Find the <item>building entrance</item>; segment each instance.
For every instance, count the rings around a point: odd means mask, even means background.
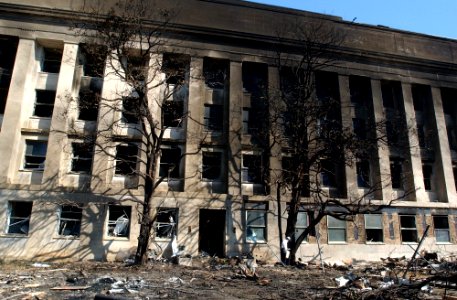
[[[225,256],[225,224],[226,210],[220,210],[200,209],[199,230],[199,252],[205,252],[211,256],[215,255],[219,257]]]

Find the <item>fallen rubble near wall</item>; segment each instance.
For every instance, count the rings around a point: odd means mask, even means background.
[[[148,298],[169,299],[246,299],[457,299],[457,282],[457,265],[453,257],[429,260],[425,260],[421,257],[410,264],[410,260],[405,258],[387,258],[377,263],[359,265],[335,264],[304,264],[294,267],[280,265],[267,265],[254,259],[242,258],[221,259],[213,257],[203,257],[193,258],[189,267],[164,261],[156,261],[144,267],[128,266],[123,263],[97,263],[93,262],[77,263],[3,263],[0,273],[0,298],[5,299],[144,299]],[[408,265],[412,266],[407,270]]]

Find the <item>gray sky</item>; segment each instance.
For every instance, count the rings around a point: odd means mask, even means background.
[[[351,21],[356,18],[354,22],[375,25],[382,25],[397,29],[405,30],[448,38],[457,39],[457,0],[249,0],[255,2],[286,7],[333,15],[342,17],[344,20]]]

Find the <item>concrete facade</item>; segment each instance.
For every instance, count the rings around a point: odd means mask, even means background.
[[[195,255],[208,249],[219,255],[231,256],[252,253],[260,259],[274,261],[279,257],[278,211],[275,187],[243,182],[243,159],[260,154],[251,141],[251,136],[243,131],[243,112],[252,108],[251,94],[243,88],[243,67],[251,63],[260,68],[267,79],[269,92],[279,86],[278,71],[274,66],[275,29],[293,21],[308,23],[322,22],[343,31],[346,37],[339,50],[343,54],[326,72],[336,73],[341,102],[346,104],[342,110],[342,121],[350,124],[359,114],[357,104],[351,104],[351,88],[361,76],[369,86],[372,112],[375,121],[387,120],[392,109],[403,112],[408,128],[413,128],[408,137],[411,152],[399,155],[387,147],[380,147],[370,168],[371,175],[388,183],[374,197],[385,204],[403,193],[394,183],[397,160],[401,166],[400,175],[413,193],[379,214],[381,225],[369,224],[362,214],[354,223],[340,225],[324,220],[296,255],[305,261],[315,259],[318,252],[318,238],[325,260],[353,259],[360,260],[375,260],[381,257],[412,255],[411,244],[415,245],[427,226],[431,225],[423,248],[429,251],[439,251],[441,255],[450,255],[457,251],[457,195],[456,190],[457,162],[457,47],[457,41],[386,28],[349,23],[335,17],[233,0],[168,0],[154,3],[155,7],[168,7],[179,11],[165,52],[190,56],[189,71],[183,106],[196,122],[187,120],[182,126],[168,129],[165,135],[166,142],[190,153],[180,165],[180,179],[162,183],[154,195],[155,208],[177,210],[173,216],[177,224],[177,241],[183,253]],[[0,34],[3,42],[15,49],[12,67],[2,64],[2,74],[7,74],[7,97],[0,118],[0,253],[4,259],[53,259],[104,260],[123,259],[136,245],[139,228],[135,200],[143,194],[133,178],[116,174],[113,162],[98,151],[92,159],[91,172],[98,177],[72,170],[72,143],[82,142],[77,138],[120,117],[118,111],[99,112],[97,120],[80,120],[71,97],[78,95],[84,80],[102,80],[101,101],[107,101],[124,88],[121,82],[107,70],[101,79],[89,79],[81,73],[78,63],[81,38],[69,29],[72,19],[81,9],[86,1],[62,1],[0,0]],[[203,78],[204,69],[212,60],[224,65],[229,76],[222,87],[210,88]],[[205,108],[221,106],[222,130],[209,131],[204,128]],[[347,197],[360,195],[365,191],[357,185],[357,168],[345,167]],[[220,162],[219,175],[209,180],[202,177],[204,161],[212,158]],[[45,60],[52,49],[61,54],[59,70],[45,71]],[[254,227],[264,236],[254,241],[248,232],[249,213],[259,216],[262,222]],[[117,222],[125,213],[130,224],[126,233],[115,235]],[[389,89],[402,95],[392,108],[386,104]],[[171,237],[156,235],[152,247],[166,247]],[[55,92],[54,101],[38,100],[41,91]],[[112,133],[122,137],[131,136],[131,124]],[[277,154],[268,158],[270,169],[281,165]],[[80,227],[78,234],[68,233],[64,225]],[[286,203],[282,203],[280,211],[283,225],[286,219]],[[422,109],[415,104],[421,102],[419,95],[426,95]],[[433,152],[424,151],[423,136]],[[79,134],[66,134],[70,124]],[[269,182],[275,182],[275,172],[271,170]],[[81,204],[80,210],[68,208],[75,203]],[[335,232],[345,240],[333,239]],[[0,59],[6,58],[2,47]],[[43,109],[37,114],[37,104]],[[370,241],[367,235],[378,237]]]

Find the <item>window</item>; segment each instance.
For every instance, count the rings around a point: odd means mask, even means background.
[[[305,211],[299,211],[297,215],[297,220],[295,228],[295,239],[297,239],[305,230],[308,226],[308,213]]]
[[[267,204],[265,203],[245,203],[246,215],[246,241],[255,243],[258,242],[266,242],[267,238],[266,234],[267,224],[266,220]]]
[[[138,122],[142,115],[141,114],[141,109],[139,99],[136,97],[123,97],[122,103],[123,107],[122,112],[122,121],[126,123],[138,123]]]
[[[205,129],[215,131],[221,131],[223,126],[223,105],[205,104],[204,109],[204,123]]]
[[[177,147],[171,147],[169,148],[162,148],[161,151],[160,165],[159,176],[167,178],[180,178],[180,169],[181,153],[181,149]]]
[[[378,214],[373,214],[367,215],[368,214],[364,215],[365,222],[366,240],[368,242],[383,242],[383,230],[382,215]]]
[[[12,71],[14,67],[15,60],[18,44],[18,37],[0,36],[0,59],[1,57],[0,66],[0,114],[4,114],[7,98],[9,88],[11,79]]]
[[[181,127],[183,121],[184,113],[184,102],[179,99],[168,100],[164,101],[162,105],[163,121],[163,127]],[[172,93],[178,93],[185,88],[181,87],[179,90],[174,89],[176,90]]]
[[[328,242],[346,242],[346,221],[340,220],[335,218],[331,216],[327,216],[328,238]]]
[[[449,243],[450,241],[450,236],[449,225],[448,216],[433,216],[433,221],[435,233],[436,241],[438,243]]]
[[[93,149],[94,145],[91,143],[72,143],[72,155],[71,170],[72,172],[89,173],[91,172],[92,163],[93,155]]]
[[[365,104],[370,103],[372,99],[371,82],[370,78],[366,77],[356,76],[349,76],[350,97],[353,104],[361,105]]]
[[[425,190],[429,191],[432,190],[432,184],[433,168],[433,164],[431,163],[423,163],[422,165],[423,177]]]
[[[401,103],[402,99],[402,92],[401,83],[396,81],[381,81],[381,88],[383,103],[384,108],[398,108]]]
[[[221,171],[222,169],[222,152],[214,152],[204,151],[202,154],[202,178],[205,180],[211,181],[216,180],[220,180],[222,177]]]
[[[415,216],[402,215],[401,217],[400,215],[401,236],[402,242],[417,242],[418,238],[416,226],[416,220]]]
[[[242,182],[247,183],[254,183],[259,184],[263,183],[262,180],[262,157],[259,155],[243,154],[242,157]]]
[[[44,168],[46,156],[47,148],[47,141],[30,140],[26,140],[26,149],[25,154],[24,169],[31,170],[43,170]]]
[[[125,206],[109,205],[108,218],[108,236],[115,237],[129,237],[130,224],[131,208],[130,206]]]
[[[148,59],[146,59],[146,56],[126,56],[122,58],[122,59],[125,69],[125,78],[129,81],[135,81],[140,82],[145,80],[147,73],[148,68],[147,67],[148,63]]]
[[[361,160],[356,162],[357,182],[358,187],[362,188],[366,188],[370,187],[370,165],[368,161],[366,160]]]
[[[391,180],[391,184],[393,189],[403,189],[403,163],[401,159],[397,158],[391,158],[390,161]]]
[[[335,175],[336,175],[335,165],[331,161],[325,160],[321,162],[321,180],[322,186],[327,187],[336,187],[336,179]]]
[[[242,111],[242,120],[243,130],[243,134],[250,134],[251,130],[250,125],[250,108],[244,107]]]
[[[178,208],[158,208],[156,221],[155,226],[156,238],[171,238],[177,233],[178,213]]]
[[[10,201],[8,204],[8,222],[7,233],[12,234],[22,234],[27,235],[29,230],[29,226],[32,208],[32,202]]]
[[[226,79],[228,78],[229,68],[229,60],[216,59],[205,57],[203,61],[203,72],[206,86],[212,89],[223,89],[226,84]]]
[[[367,138],[366,133],[367,135],[367,130],[365,120],[360,118],[354,118],[352,119],[353,123],[353,130],[356,137],[360,140],[364,140]]]
[[[97,77],[103,77],[107,50],[105,46],[95,45],[81,44],[80,46],[79,61],[79,65],[83,66],[83,72],[84,76]]]
[[[35,105],[34,116],[41,117],[46,117],[51,118],[52,116],[54,105],[56,95],[56,91],[44,90],[36,90],[36,98]]]
[[[79,111],[79,119],[87,121],[96,121],[98,116],[98,111],[100,99],[100,93],[95,91],[86,89],[82,89],[79,93],[78,105]]]
[[[44,55],[42,65],[42,72],[55,73],[59,73],[62,57],[62,49],[46,48],[43,49]]]
[[[116,146],[116,159],[115,174],[120,175],[131,175],[135,173],[137,168],[138,150],[138,146],[135,144],[121,144]]]
[[[82,214],[82,208],[78,206],[68,205],[62,205],[60,208],[59,232],[57,233],[62,236],[79,236],[80,234]]]

